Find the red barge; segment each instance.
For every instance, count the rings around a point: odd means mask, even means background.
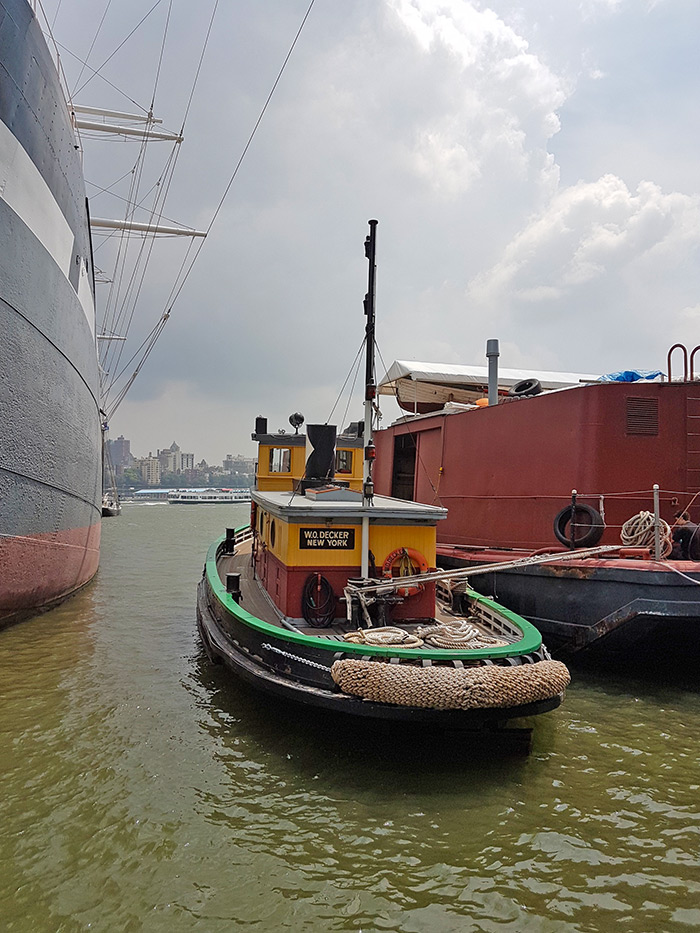
[[[676,344],[668,356],[668,372],[651,381],[593,381],[597,377],[498,371],[493,363],[491,387],[486,367],[437,366],[423,363],[394,363],[380,386],[380,393],[392,394],[409,414],[376,434],[375,485],[378,493],[448,508],[438,539],[438,562],[443,568],[479,567],[469,584],[533,622],[558,657],[621,662],[700,661],[700,562],[666,558],[671,545],[664,545],[679,509],[689,509],[692,521],[700,520],[700,387],[693,372],[695,352]],[[651,533],[641,547],[625,547],[623,530],[646,517]],[[679,349],[683,356],[683,376],[672,379],[671,354]],[[593,556],[561,558],[564,552],[598,546]],[[528,565],[527,558],[552,552],[553,561]],[[658,545],[652,534],[660,528]]]

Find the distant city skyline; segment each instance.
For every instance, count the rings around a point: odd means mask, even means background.
[[[175,440],[166,448],[156,448],[156,453],[150,446],[147,453],[140,457],[131,451],[131,440],[120,434],[117,438],[107,438],[107,453],[108,467],[105,477],[106,487],[115,482],[122,487],[137,482],[137,475],[146,486],[153,487],[165,482],[169,487],[175,482],[179,487],[205,483],[216,485],[217,477],[229,483],[233,482],[233,477],[240,476],[242,485],[250,485],[255,472],[255,459],[227,453],[221,463],[209,463],[205,458],[197,459],[194,453],[184,451]]]
[[[238,452],[233,453],[229,450],[219,458],[211,458],[200,456],[196,450],[189,453],[182,453],[188,445],[183,445],[174,440],[166,446],[160,448],[149,440],[141,444],[134,444],[133,440],[121,433],[116,437],[114,431],[109,427],[106,438],[112,448],[119,450],[120,456],[123,449],[135,459],[143,459],[150,456],[157,457],[172,451],[174,445],[183,457],[193,457],[192,464],[186,466],[178,465],[176,469],[192,469],[195,465],[204,461],[210,467],[217,467],[226,468],[226,459],[250,461],[256,459],[252,454],[248,455]],[[254,451],[256,446],[251,440],[251,447]]]

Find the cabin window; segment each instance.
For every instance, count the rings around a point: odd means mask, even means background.
[[[274,522],[274,518],[271,522],[270,531],[270,543],[273,548],[275,544],[276,534],[275,520]]]
[[[627,397],[626,402],[626,434],[631,435],[658,435],[659,431],[658,406],[658,399],[653,398]]]
[[[291,470],[291,448],[273,448],[270,450],[269,465],[269,473],[289,473]]]
[[[264,513],[262,510],[259,515],[259,532],[261,536],[263,535],[264,527]]]
[[[352,464],[353,452],[352,450],[338,449],[336,453],[335,473],[339,473],[352,474]]]

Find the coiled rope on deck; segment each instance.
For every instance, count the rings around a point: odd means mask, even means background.
[[[629,519],[622,525],[621,534],[621,541],[625,547],[654,547],[654,540],[655,518],[653,513],[648,511],[641,511]],[[672,549],[672,533],[670,525],[664,519],[659,519],[659,530],[661,546],[661,558],[668,557]]]
[[[393,626],[357,630],[344,635],[344,641],[360,644],[416,648],[421,647],[424,643],[432,647],[457,650],[473,650],[508,645],[507,641],[483,633],[466,619],[457,619],[438,624],[433,623],[418,627],[414,635],[399,627]]]
[[[424,641],[419,637],[413,635],[398,627],[386,626],[369,629],[361,629],[344,635],[344,640],[352,643],[385,646],[399,646],[407,648],[421,647]]]
[[[421,626],[416,630],[416,634],[432,647],[448,649],[456,649],[473,650],[481,648],[506,646],[509,642],[483,633],[466,619],[454,619],[444,623]]]

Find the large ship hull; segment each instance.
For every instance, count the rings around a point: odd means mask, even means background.
[[[0,625],[51,606],[89,581],[98,568],[100,539],[102,451],[92,263],[88,217],[81,163],[69,114],[55,68],[37,21],[25,0],[0,0],[0,335]]]

